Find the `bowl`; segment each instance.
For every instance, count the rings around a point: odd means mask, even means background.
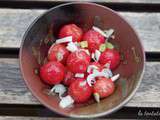
[[[135,93],[141,82],[144,69],[145,56],[143,48],[139,38],[134,30],[128,23],[124,18],[114,11],[108,8],[94,3],[78,2],[69,3],[60,5],[52,8],[36,19],[30,26],[24,35],[20,50],[20,66],[22,75],[29,89],[38,100],[44,105],[53,111],[62,115],[70,117],[83,118],[98,117],[109,114],[116,111],[122,107],[132,98]],[[99,103],[97,103],[92,100],[87,103],[83,104],[77,104],[71,107],[63,109],[59,107],[59,98],[56,96],[48,95],[49,86],[42,82],[38,74],[38,70],[41,65],[46,61],[47,52],[49,48],[51,41],[54,42],[60,28],[62,26],[69,23],[74,23],[81,27],[85,31],[92,27],[93,25],[99,27],[102,29],[114,28],[115,32],[115,39],[111,41],[114,44],[121,54],[121,63],[119,67],[115,71],[114,69],[114,74],[119,73],[121,75],[120,79],[116,81],[116,89],[114,93],[110,96],[104,99]]]

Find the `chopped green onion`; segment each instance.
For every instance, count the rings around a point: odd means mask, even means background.
[[[104,45],[106,45],[106,48],[113,49],[114,47],[112,43],[108,42]]]
[[[106,48],[106,44],[101,44],[99,48],[100,53],[101,52],[104,52]]]
[[[78,44],[80,44],[81,48],[87,48],[88,46],[88,42],[86,41],[82,41]]]
[[[37,69],[35,69],[34,72],[37,76],[39,74],[39,70]]]
[[[57,60],[60,61],[64,58],[63,57],[62,53],[58,52],[56,55]]]

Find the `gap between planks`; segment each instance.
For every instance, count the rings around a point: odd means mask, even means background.
[[[40,104],[32,95],[27,88],[21,76],[19,66],[18,59],[5,59],[1,58],[0,61],[0,104],[33,104],[38,105]],[[160,62],[147,62],[146,65],[145,73],[144,74],[142,83],[140,87],[133,98],[129,101],[129,103],[124,106],[129,107],[160,107],[160,72],[159,74],[160,68]]]
[[[29,25],[40,15],[44,13],[47,10],[34,10],[14,9],[0,9],[0,47],[15,48],[19,48],[22,40],[22,38]],[[160,52],[160,34],[159,36],[160,30],[160,13],[140,13],[134,12],[136,13],[124,12],[117,12],[121,15],[124,16],[133,27],[137,31],[144,46],[146,52]]]
[[[63,116],[55,113],[48,109],[43,106],[36,106],[30,105],[29,107],[25,105],[18,105],[18,108],[17,105],[13,106],[14,105],[5,105],[1,106],[0,104],[0,119],[2,115],[3,117],[7,116],[11,118],[16,118],[17,116],[23,116],[25,118],[30,118],[34,119],[39,118],[51,118],[51,116],[54,120],[54,118],[58,119],[58,118],[63,120],[64,117],[65,119],[67,118]],[[144,111],[151,112],[153,111],[155,114],[158,110],[159,112],[159,108],[146,108],[128,107],[124,107],[109,115],[104,116],[99,119],[124,119],[128,118],[133,119],[142,119],[140,118],[147,119],[154,117],[151,115],[143,115]],[[142,114],[140,116],[139,114],[139,110]],[[157,117],[158,119],[158,116],[154,116],[155,118]],[[83,120],[81,119],[80,119],[78,120]],[[86,119],[84,120],[89,120],[87,119]],[[21,118],[23,117],[19,117]]]
[[[74,120],[73,118],[67,118],[53,117],[55,118],[51,117],[22,117],[18,116],[14,117],[8,116],[2,116],[1,115],[0,120]],[[95,120],[123,120],[124,119],[107,119],[109,118],[106,119],[102,118],[104,119],[100,118],[98,119]],[[82,120],[82,119],[79,119],[77,118],[76,120]],[[87,119],[83,119],[83,120],[89,120]],[[96,119],[90,119],[90,120],[94,120]]]
[[[137,11],[142,12],[160,12],[159,6],[160,8],[160,2],[157,0],[138,0],[133,1],[131,0],[113,0],[81,0],[81,2],[94,2],[102,5],[107,6],[115,10],[120,11],[128,11],[133,12]],[[40,9],[44,8],[47,9],[55,6],[58,5],[65,3],[76,1],[77,2],[76,0],[0,0],[0,7],[3,8],[14,8],[31,9]]]
[[[151,4],[156,3],[156,4],[160,3],[160,1],[158,0],[80,0],[83,2],[97,2],[112,3],[132,3],[130,4],[135,3]],[[14,2],[18,1],[31,2],[31,1],[38,2],[43,2],[41,1],[48,2],[56,2],[60,1],[58,2],[63,1],[61,2],[73,1],[73,2],[77,0],[4,0],[6,1],[10,2],[11,1],[16,1]],[[2,0],[0,0],[2,1],[4,1]]]
[[[19,56],[19,48],[0,48],[0,58],[18,58]],[[146,59],[146,61],[149,62],[159,62],[160,61],[160,57],[158,56],[160,56],[160,52],[147,52],[145,53]]]
[[[17,117],[6,116],[2,116],[1,115],[0,120],[68,120],[65,118],[56,118],[50,117],[52,118],[43,117],[45,118],[39,117],[21,117],[17,116]],[[69,118],[67,119],[69,120]]]

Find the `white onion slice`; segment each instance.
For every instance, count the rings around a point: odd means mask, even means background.
[[[116,74],[118,75],[114,75],[111,79],[113,82],[117,80],[120,76],[120,74]]]
[[[110,68],[110,65],[111,61],[107,63],[104,65],[104,67],[109,68]]]
[[[95,70],[92,74],[88,75],[87,80],[88,85],[91,86],[96,82],[95,79],[97,77],[104,77],[109,78],[109,75],[103,72],[98,72],[100,71]]]
[[[72,36],[69,36],[59,39],[56,40],[56,44],[64,43],[68,42],[72,42]]]
[[[78,49],[77,45],[75,43],[71,42],[69,42],[66,48],[70,51],[73,52],[77,51]]]
[[[67,90],[65,86],[61,84],[58,84],[56,85],[51,89],[49,93],[54,92],[60,95],[59,96],[61,99],[62,97],[62,96]]]
[[[64,97],[63,97],[60,102],[59,105],[61,108],[65,108],[73,104],[74,102],[73,98],[69,95],[68,95]]]
[[[89,76],[88,74],[87,81],[88,85],[91,86],[96,82],[95,77],[95,75],[94,74],[90,74]]]
[[[99,50],[95,50],[95,56],[94,56],[96,60],[96,61],[100,61],[99,60],[101,53]]]
[[[81,46],[77,43],[79,42],[75,42],[73,43],[77,46]]]
[[[98,69],[93,69],[93,73],[91,74],[95,74],[99,73]]]
[[[113,76],[112,72],[109,68],[105,68],[101,71],[104,73],[108,74],[109,77],[112,77]]]
[[[82,73],[77,73],[76,72],[75,77],[84,78],[84,74]]]
[[[97,27],[93,26],[92,28],[94,28],[92,29],[99,33],[103,36],[106,37],[106,35],[104,31]]]
[[[106,38],[110,38],[114,32],[114,29],[107,29],[109,30],[105,30],[104,32],[106,36]]]
[[[94,61],[96,61],[95,56],[94,52],[93,54],[92,52],[91,57]]]
[[[94,65],[89,65],[87,69],[87,72],[90,73],[92,73],[90,72],[94,69],[98,69],[98,67]]]
[[[85,52],[90,56],[90,53],[88,49],[80,49]]]

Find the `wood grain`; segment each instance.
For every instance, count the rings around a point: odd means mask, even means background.
[[[5,59],[1,58],[0,61],[0,104],[36,104],[34,105],[40,104],[31,94],[27,88],[20,74],[19,66],[18,63],[18,59]],[[128,107],[160,107],[160,71],[160,62],[147,62],[146,64],[146,68],[145,73],[143,77],[143,81],[138,91],[132,99],[128,104],[125,105]]]
[[[1,72],[0,79],[0,103],[21,104],[40,104],[37,101],[28,90],[21,76],[19,68],[18,59],[0,59],[0,74]]]
[[[23,36],[29,25],[40,15],[46,11],[47,10],[38,10],[14,9],[0,9],[0,47],[6,47],[15,48],[19,48]],[[129,23],[133,26],[138,33],[142,42],[144,45],[145,51],[150,52],[160,52],[160,34],[159,36],[160,30],[160,13],[146,13],[128,12],[118,12],[127,19]]]

